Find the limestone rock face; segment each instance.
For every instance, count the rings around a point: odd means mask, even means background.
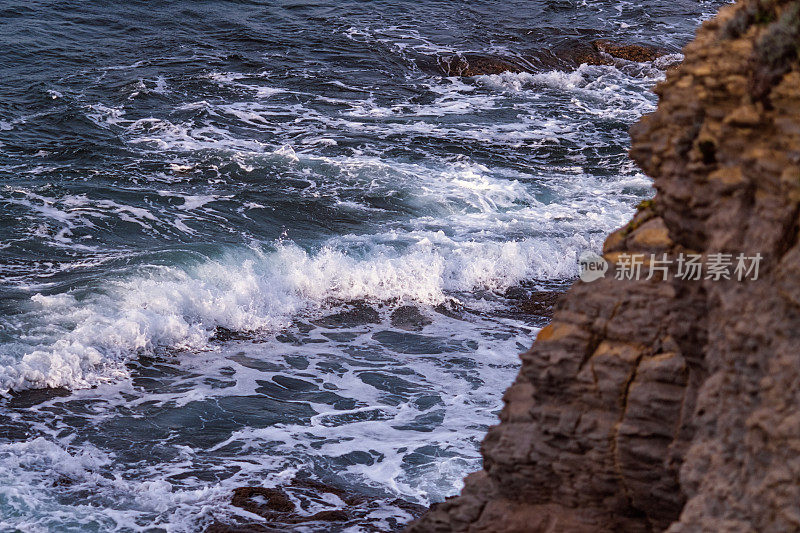
[[[522,355],[522,370],[506,394],[500,424],[490,430],[483,444],[484,470],[467,477],[462,495],[435,506],[408,530],[412,532],[465,531],[473,532],[664,531],[800,531],[800,139],[800,0],[743,0],[705,23],[685,52],[685,61],[655,89],[660,98],[657,111],[633,126],[631,155],[654,180],[657,198],[643,204],[633,221],[607,238],[603,256],[613,265],[632,252],[675,259],[681,254],[702,254],[705,265],[716,253],[762,257],[757,280],[719,279],[678,279],[674,276],[622,281],[609,277],[590,283],[577,282],[557,305],[552,323],[541,331],[532,349]]]

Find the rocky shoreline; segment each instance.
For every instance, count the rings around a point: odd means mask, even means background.
[[[262,517],[266,522],[215,522],[206,529],[206,533],[274,532],[302,526],[324,528],[326,523],[338,530],[354,524],[367,528],[360,518],[370,512],[377,503],[364,495],[350,493],[343,489],[308,479],[296,478],[286,485],[272,488],[256,487],[239,487],[231,495],[231,504],[247,512]],[[608,65],[618,62],[650,62],[667,55],[668,51],[644,44],[624,44],[602,39],[574,42],[557,50],[548,50],[536,55],[508,57],[477,53],[448,57],[436,57],[429,66],[431,71],[441,75],[466,77],[506,73],[537,72],[552,68],[573,69],[581,64]],[[511,303],[509,313],[518,316],[523,315],[538,326],[545,326],[551,320],[558,301],[568,288],[562,283],[546,289],[533,289],[524,285],[511,288],[501,296]],[[343,311],[324,317],[314,322],[319,327],[349,327],[380,322],[380,312],[364,301],[346,302]],[[458,530],[459,524],[442,525],[436,522],[438,514],[452,502],[429,509],[412,502],[396,500],[391,504],[407,511],[413,519],[423,519],[411,526],[410,531],[427,531],[431,526],[431,516],[435,524],[432,530],[441,531]],[[393,326],[408,331],[418,331],[431,321],[416,306],[406,305],[395,309],[389,318]],[[326,494],[331,494],[340,500],[338,505],[312,514],[306,509],[297,509],[288,494],[293,492],[295,500],[303,500],[295,492],[299,489],[306,492],[305,497],[323,502]],[[241,339],[241,333],[219,328],[214,339],[220,341]],[[436,312],[457,317],[459,312],[443,305],[436,308]],[[508,531],[530,531],[527,519],[515,530],[513,525]]]
[[[557,305],[552,323],[541,331],[532,349],[522,355],[523,367],[506,396],[500,424],[491,429],[483,443],[484,470],[468,476],[461,495],[436,506],[408,528],[408,532],[671,531],[795,531],[800,529],[800,443],[800,311],[798,221],[800,204],[800,1],[742,0],[705,23],[685,51],[685,61],[655,89],[660,98],[657,111],[632,128],[632,157],[655,182],[656,199],[643,205],[630,224],[607,237],[603,257],[613,266],[633,253],[672,258],[692,253],[706,258],[761,254],[758,280],[653,278],[623,281],[607,277],[593,283],[577,282]]]
[[[370,526],[365,517],[386,503],[379,498],[322,482],[308,476],[298,475],[287,483],[274,487],[246,486],[238,487],[231,493],[230,502],[232,506],[264,519],[258,522],[244,518],[216,521],[206,527],[204,533],[272,533],[306,526],[316,530],[344,530],[354,525],[369,530]],[[510,303],[508,313],[516,318],[524,317],[524,320],[543,327],[552,316],[553,307],[566,288],[563,284],[545,284],[538,282],[511,287],[501,296]],[[312,321],[317,325],[329,328],[350,327],[381,322],[381,310],[364,301],[352,301],[343,304],[343,310]],[[432,320],[415,305],[402,305],[388,315],[393,327],[412,332],[420,330]],[[393,507],[408,513],[409,520],[417,519],[430,509],[408,500],[396,499],[388,503]],[[214,339],[220,342],[247,339],[247,334],[218,328]],[[436,312],[455,317],[476,311],[454,309],[444,304],[436,307]],[[17,401],[37,402],[42,394],[39,389],[36,393],[20,392]],[[60,394],[58,389],[46,389],[51,392],[43,397]],[[385,530],[375,528],[376,532]],[[302,502],[299,506],[294,502]]]

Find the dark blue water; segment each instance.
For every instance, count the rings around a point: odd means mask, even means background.
[[[720,2],[431,1],[199,2],[56,2],[3,0],[0,7],[0,386],[7,396],[0,406],[0,529],[23,531],[194,531],[242,512],[228,504],[234,486],[282,486],[298,474],[369,496],[373,503],[341,528],[397,528],[412,517],[394,499],[427,504],[457,492],[464,473],[480,467],[478,445],[518,367],[517,353],[529,345],[543,319],[518,313],[513,295],[561,286],[575,276],[580,251],[599,248],[605,233],[622,224],[651,191],[649,181],[627,160],[628,126],[656,103],[650,91],[674,56],[644,65],[620,60],[605,66],[555,64],[527,73],[445,78],[436,65],[464,53],[551,58],[598,38],[648,43],[676,53]],[[343,503],[293,495],[307,514]],[[45,388],[57,388],[57,395],[25,392]]]

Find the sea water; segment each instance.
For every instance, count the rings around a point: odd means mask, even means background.
[[[338,525],[311,523],[296,527],[309,531],[396,530],[414,515],[397,500],[427,505],[459,492],[464,475],[481,467],[479,444],[502,404],[501,398],[545,317],[520,312],[519,300],[534,292],[562,290],[576,276],[579,253],[600,248],[605,235],[628,220],[638,202],[653,195],[650,182],[627,157],[629,126],[657,103],[652,89],[702,19],[714,12],[721,2],[500,0],[462,2],[381,0],[129,2],[4,0],[0,5],[0,387],[0,525],[3,531],[199,531],[214,521],[258,520],[230,504],[235,486],[284,486],[300,475],[370,498],[359,519]],[[599,39],[656,45],[671,54],[653,63],[614,62],[465,78],[447,77],[430,66],[468,51],[520,58]],[[302,514],[344,505],[329,495],[296,502]]]

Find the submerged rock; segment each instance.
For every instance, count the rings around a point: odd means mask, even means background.
[[[243,522],[233,523],[215,522],[206,528],[205,533],[234,533],[253,532],[257,533],[293,530],[297,527],[318,530],[327,527],[317,523],[339,523],[346,527],[348,521],[362,520],[380,505],[379,501],[360,494],[353,494],[341,488],[307,478],[298,477],[282,487],[269,488],[261,487],[241,487],[234,490],[231,500],[231,504],[263,518],[265,522]],[[423,506],[399,499],[395,499],[388,504],[417,517],[427,509]],[[308,502],[313,500],[316,505],[332,505],[330,496],[339,501],[342,507],[325,509],[313,513],[307,512]],[[301,502],[300,509],[291,499]]]
[[[210,339],[211,341],[222,342],[227,342],[235,340],[246,340],[252,338],[246,334],[242,332],[231,330],[222,326],[218,326],[215,330],[214,335]]]
[[[613,65],[616,58],[634,62],[648,62],[653,61],[666,54],[664,50],[644,44],[617,43],[602,39],[589,42],[578,41],[549,50],[524,53],[518,56],[502,56],[484,53],[467,53],[436,57],[436,68],[442,75],[470,77],[481,75],[492,75],[505,73],[536,72],[551,69],[572,69],[582,64],[599,65]]]
[[[274,524],[296,524],[308,522],[315,522],[348,521],[350,517],[347,512],[341,509],[329,509],[320,511],[313,514],[303,514],[297,511],[295,505],[283,488],[247,487],[241,487],[234,490],[231,504],[263,518]],[[319,483],[312,485],[296,481],[291,485],[298,487],[312,488],[320,493],[328,492],[340,496],[344,496],[343,492]],[[216,524],[216,531],[221,531],[222,524]]]
[[[633,221],[607,238],[603,256],[614,269],[630,253],[647,253],[676,262],[681,255],[700,254],[704,264],[730,260],[729,279],[677,277],[674,263],[670,276],[623,280],[608,276],[591,283],[577,282],[556,306],[552,323],[540,331],[534,346],[523,355],[521,372],[506,393],[499,425],[491,428],[482,445],[484,470],[467,477],[461,495],[436,506],[407,530],[411,532],[491,532],[598,531],[602,532],[793,531],[799,530],[800,468],[800,282],[800,68],[796,38],[800,33],[800,1],[743,0],[702,25],[694,42],[685,48],[685,59],[656,89],[660,99],[657,111],[632,128],[632,157],[654,180],[656,199],[643,204]],[[734,270],[738,256],[760,258],[758,277],[738,280]],[[637,50],[616,51],[606,46],[604,50],[642,58]]]
[[[561,293],[553,291],[532,291],[518,302],[517,307],[524,313],[534,315],[540,317],[552,317],[554,307]]]
[[[283,527],[272,527],[259,523],[249,522],[251,523],[230,524],[219,522],[215,522],[205,528],[204,533],[281,533],[286,531]]]
[[[71,395],[71,391],[64,387],[49,387],[40,389],[27,389],[19,391],[12,391],[10,399],[8,401],[8,406],[12,408],[28,408],[58,398],[66,397]]]
[[[360,301],[356,301],[349,304],[349,309],[326,316],[318,320],[313,321],[314,325],[330,328],[334,328],[355,327],[370,324],[381,323],[381,318],[379,312],[364,302]]]
[[[626,44],[616,43],[606,40],[596,40],[592,42],[593,48],[602,54],[606,54],[612,57],[635,62],[646,62],[653,61],[664,55],[667,52],[651,46],[639,44]]]
[[[278,489],[259,487],[241,487],[234,490],[231,504],[254,514],[267,518],[275,517],[275,513],[288,513],[295,510],[295,505],[284,492]]]
[[[449,76],[464,76],[468,77],[480,75],[487,75],[498,74],[506,72],[518,73],[524,71],[525,69],[510,59],[490,55],[474,54],[462,54],[451,56],[445,56],[438,58],[438,65],[444,75]]]
[[[445,302],[434,306],[434,311],[448,317],[458,319],[463,319],[466,312],[465,306],[455,299],[449,299]]]
[[[598,65],[612,65],[620,60],[642,63],[654,61],[665,55],[666,51],[647,44],[619,43],[603,39],[599,39],[587,43],[581,42],[559,48],[554,52],[557,57],[565,63],[572,66],[577,66],[581,64]]]
[[[417,307],[412,305],[405,305],[396,309],[390,316],[392,326],[409,331],[418,331],[423,329],[427,325],[431,324],[432,320],[421,313]]]

